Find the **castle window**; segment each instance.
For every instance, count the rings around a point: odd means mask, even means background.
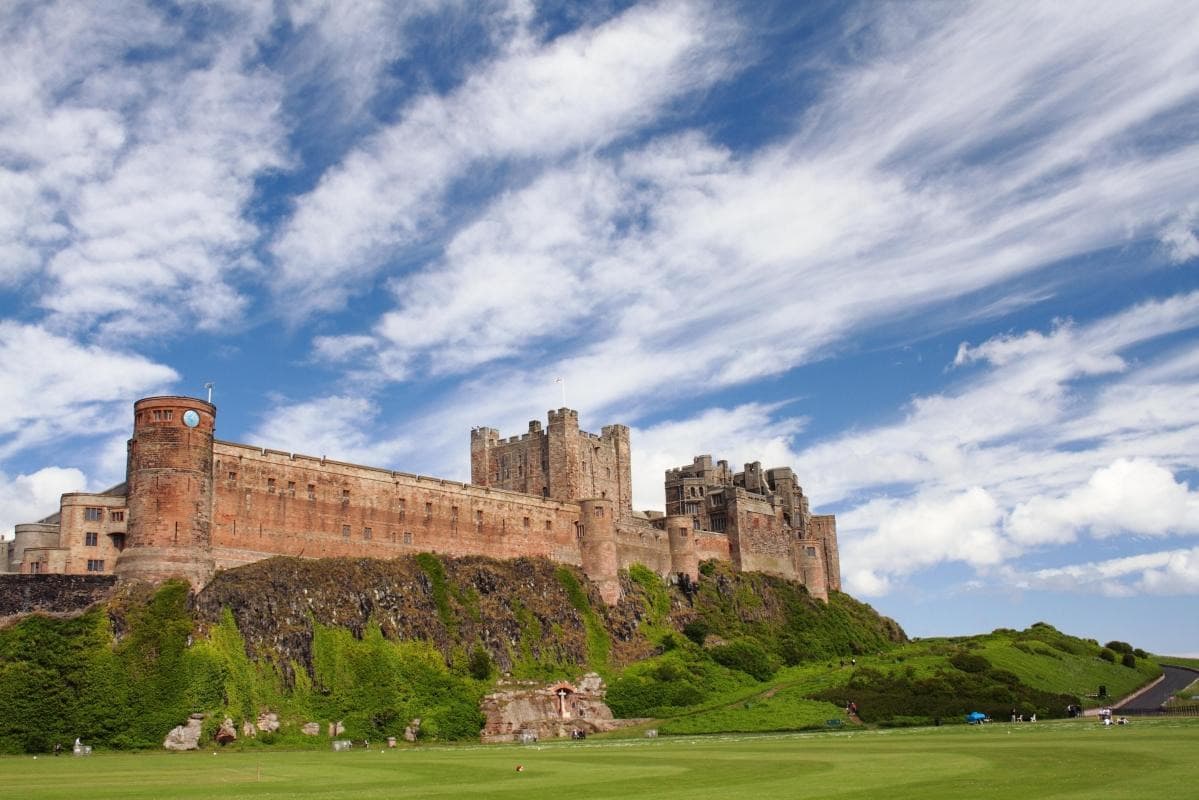
[[[451,506],[451,521],[456,522],[458,518],[459,507],[455,506]]]
[[[307,484],[307,494],[309,500],[316,500],[316,488],[314,484]]]
[[[37,561],[29,563],[29,574],[38,574],[42,572],[43,562],[38,562]]]
[[[368,527],[363,528],[363,540],[371,540],[373,537],[373,533],[372,528]]]
[[[411,532],[403,532],[403,544],[412,544],[413,538]]]
[[[523,526],[526,530],[530,528],[530,518],[526,516],[527,517],[523,517]]]
[[[103,517],[103,508],[87,507],[84,510],[84,519],[87,521],[100,521]]]
[[[227,479],[230,481],[235,481],[237,478],[237,472],[233,471],[229,471],[227,474]]]
[[[121,533],[117,533],[115,534],[111,534],[110,537],[113,547],[119,552],[123,551],[125,544],[125,534]]]
[[[552,524],[551,520],[546,520],[545,523],[545,529],[547,532],[552,530]]]
[[[523,477],[524,473],[524,469],[523,465],[519,465],[518,468],[518,477]]]
[[[349,539],[351,534],[351,529],[349,525],[342,525],[342,537],[345,539]]]
[[[153,419],[161,421],[163,417],[162,416],[162,409],[156,409],[152,411]]]
[[[406,512],[406,501],[403,499],[399,499],[397,502],[398,513],[398,517],[401,522],[404,521]]]
[[[483,524],[483,510],[476,510],[476,518],[475,522],[476,526],[481,528]]]
[[[715,514],[710,517],[710,522],[711,530],[717,532],[724,532],[726,528],[726,517],[722,514]]]
[[[98,542],[98,534],[95,532],[85,532],[85,546],[93,547],[97,546]]]
[[[163,420],[169,421],[173,419],[173,410],[163,410]],[[102,570],[102,565],[101,568]]]
[[[611,478],[612,474],[612,472],[610,467],[606,467],[605,469],[606,475],[607,478]]]
[[[815,557],[817,553],[815,547],[805,547],[805,554],[810,557]]]
[[[276,482],[275,478],[267,478],[267,489],[268,493],[274,494],[276,490]]]
[[[433,512],[433,504],[430,502],[425,502],[425,520],[427,521],[431,520]]]
[[[604,515],[603,511],[605,510],[600,506],[596,506],[593,513],[596,518],[602,518]]]
[[[548,498],[549,496],[549,491],[548,486],[543,486],[542,491],[542,493],[543,497]]]
[[[113,522],[123,522],[125,519],[125,511],[111,511],[110,514],[110,520]]]
[[[100,559],[88,559],[87,564],[87,572],[103,572],[105,568],[104,560]]]
[[[288,481],[288,485],[287,490],[289,496],[294,497],[295,493],[296,485],[294,481]]]
[[[342,489],[342,504],[348,504],[350,500],[350,489]]]

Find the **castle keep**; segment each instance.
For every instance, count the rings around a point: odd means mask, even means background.
[[[550,410],[546,427],[533,420],[525,434],[503,438],[492,428],[471,431],[471,484],[467,484],[216,440],[216,407],[195,397],[148,397],[135,403],[125,482],[102,493],[63,494],[58,512],[38,522],[17,525],[0,565],[13,573],[104,574],[155,581],[181,575],[199,588],[218,570],[277,556],[386,558],[421,552],[506,558],[537,556],[581,567],[611,604],[620,597],[618,571],[638,562],[663,575],[697,579],[700,560],[729,560],[740,569],[769,572],[800,581],[819,599],[841,586],[834,517],[810,515],[808,501],[790,467],[764,470],[755,462],[734,475],[726,462],[703,456],[666,474],[666,513],[633,511],[628,427],[607,425],[599,435],[580,430],[576,410]]]

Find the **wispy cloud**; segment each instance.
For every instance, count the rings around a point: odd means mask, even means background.
[[[6,388],[0,395],[0,459],[32,446],[80,434],[92,435],[127,429],[132,417],[131,403],[134,399],[168,388],[178,377],[173,369],[132,353],[95,346],[85,346],[36,326],[0,321],[0,384]]]
[[[186,19],[172,18],[136,3],[86,4],[52,3],[7,5],[3,20],[7,73],[6,113],[0,119],[0,165],[14,190],[0,196],[0,246],[10,258],[0,274],[12,281],[40,270],[31,300],[49,312],[51,323],[62,330],[93,331],[112,339],[174,332],[191,325],[212,328],[236,320],[246,303],[236,279],[257,269],[251,248],[259,232],[245,217],[256,174],[286,164],[284,130],[278,117],[279,81],[246,61],[271,19],[248,7],[235,10],[213,4],[206,35],[192,40],[185,34]]]
[[[632,9],[602,25],[568,34],[543,44],[523,34],[512,37],[508,51],[478,72],[447,96],[425,95],[412,102],[396,124],[378,132],[328,172],[314,190],[299,199],[296,211],[272,247],[284,277],[279,292],[293,312],[338,308],[351,292],[352,285],[371,277],[403,247],[419,241],[441,212],[446,191],[469,171],[510,159],[552,162],[563,155],[604,146],[654,120],[674,99],[721,79],[727,64],[720,54],[728,45],[729,25],[697,5],[666,3]]]

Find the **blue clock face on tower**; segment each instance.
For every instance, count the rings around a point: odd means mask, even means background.
[[[183,415],[182,419],[185,425],[192,428],[196,427],[200,421],[200,415],[194,410],[188,409]]]

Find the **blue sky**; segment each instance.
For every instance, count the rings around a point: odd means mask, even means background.
[[[633,427],[636,506],[662,508],[662,472],[699,454],[795,467],[817,511],[838,514],[845,587],[918,635],[970,633],[1046,620],[1069,632],[1165,652],[1199,654],[1199,172],[1199,11],[1185,3],[782,3],[144,2],[6,2],[0,19],[0,530],[55,510],[58,493],[120,481],[134,398],[157,393],[200,394],[213,381],[221,438],[465,480],[469,428],[483,424],[516,434],[565,397],[589,430],[620,421]]]

